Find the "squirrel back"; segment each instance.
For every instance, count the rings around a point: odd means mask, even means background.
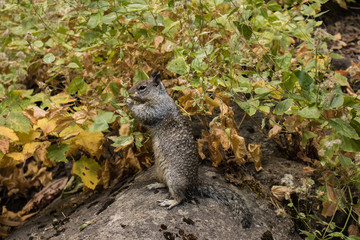
[[[185,200],[196,194],[203,196],[210,197],[228,206],[235,211],[236,215],[243,215],[241,222],[244,228],[248,228],[251,223],[251,216],[246,207],[244,200],[239,196],[226,189],[216,189],[212,186],[198,185],[198,174],[199,160],[194,137],[191,132],[191,128],[172,98],[168,94],[160,79],[160,77],[155,71],[150,78],[136,83],[129,91],[130,98],[126,99],[126,103],[137,119],[149,128],[152,139],[153,149],[155,156],[155,164],[158,177],[162,184],[154,184],[150,188],[168,187],[172,199],[167,199],[158,201],[160,206],[165,206],[170,209]]]

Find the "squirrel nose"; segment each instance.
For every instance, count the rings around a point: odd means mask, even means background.
[[[136,97],[137,95],[136,91],[135,93],[129,94],[130,97]]]

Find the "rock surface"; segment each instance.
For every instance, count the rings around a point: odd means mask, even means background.
[[[222,176],[212,167],[202,166],[200,170],[201,180],[207,184],[220,185],[231,189],[243,197],[253,215],[253,225],[248,229],[244,229],[235,221],[235,217],[228,208],[212,199],[197,197],[195,202],[186,202],[170,210],[158,206],[156,201],[168,197],[167,190],[147,190],[146,185],[155,181],[151,179],[153,168],[141,173],[134,179],[123,185],[118,189],[107,190],[88,198],[81,206],[76,206],[76,200],[70,198],[64,199],[59,199],[10,235],[7,239],[12,240],[35,239],[80,239],[145,239],[149,240],[168,239],[244,239],[248,240],[271,239],[301,239],[295,232],[293,223],[291,219],[276,215],[268,201],[258,199],[255,194],[246,190],[240,190],[236,187],[224,181]],[[80,232],[80,227],[84,228]],[[82,195],[86,198],[86,194]]]

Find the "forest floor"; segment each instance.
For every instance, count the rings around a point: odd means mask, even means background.
[[[242,124],[239,135],[245,138],[246,143],[261,144],[262,156],[263,154],[262,163],[263,171],[257,172],[252,164],[246,164],[243,171],[247,172],[248,178],[253,179],[258,182],[265,194],[271,194],[271,186],[280,185],[282,180],[286,174],[291,175],[294,182],[300,185],[302,179],[309,177],[316,179],[317,176],[312,172],[306,171],[308,163],[293,161],[292,156],[285,156],[275,143],[267,138],[259,129],[254,122],[261,122],[259,115],[252,119],[247,117]],[[335,60],[331,63],[336,71],[345,71],[348,67],[356,65],[360,67],[360,4],[354,4],[349,6],[348,10],[341,9],[339,6],[330,5],[325,7],[331,11],[323,17],[324,24],[320,28],[324,29],[329,33],[335,36],[335,39],[328,41],[328,45],[329,49],[345,57],[339,60]],[[109,199],[102,199],[102,192],[98,192],[89,197],[90,193],[83,193],[69,199],[61,200],[60,206],[64,206],[65,202],[71,210],[69,215],[62,217],[60,213],[53,211],[49,214],[49,211],[41,211],[37,217],[40,217],[49,223],[52,222],[55,227],[60,225],[71,224],[70,218],[78,218],[80,213],[75,210],[78,207],[95,200],[105,201],[105,205],[111,203]],[[37,229],[41,227],[39,222],[30,220],[27,224],[28,229]],[[25,234],[24,239],[31,239],[32,233],[22,232],[20,227],[15,233],[17,237]],[[245,114],[238,108],[234,107],[234,109],[238,124]],[[360,79],[352,79],[353,88],[356,92],[359,88]],[[94,211],[100,211],[96,208],[87,208],[87,216],[92,216]],[[233,183],[237,183],[230,173],[226,178]],[[302,227],[301,224],[294,224],[296,230]],[[286,161],[282,161],[283,158],[289,159]],[[59,208],[53,205],[54,210]],[[10,239],[15,239],[14,237],[10,235]],[[121,184],[116,187],[121,189]],[[71,204],[77,202],[76,206]]]

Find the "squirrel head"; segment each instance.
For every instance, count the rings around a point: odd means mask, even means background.
[[[157,98],[161,95],[165,93],[167,93],[165,88],[162,83],[160,77],[160,73],[159,75],[157,71],[153,72],[150,78],[148,79],[137,82],[128,92],[130,96],[130,98],[136,101],[144,103],[145,102],[153,100]]]

